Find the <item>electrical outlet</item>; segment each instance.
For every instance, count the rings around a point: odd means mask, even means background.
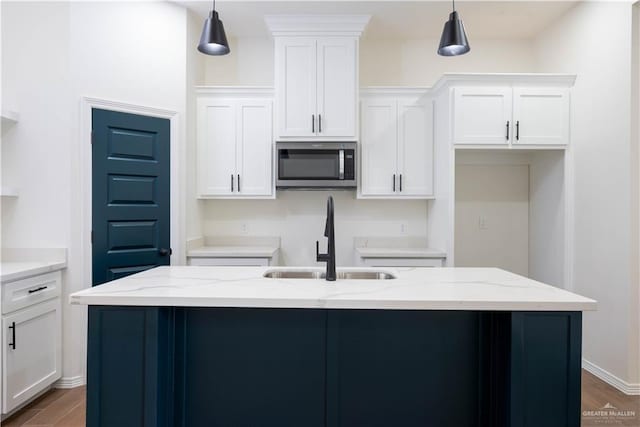
[[[480,216],[478,220],[478,227],[480,230],[484,230],[488,229],[488,223],[486,217],[482,216]]]
[[[406,234],[407,232],[408,227],[406,223],[401,223],[400,226],[400,233],[402,234]]]
[[[241,235],[242,234],[248,234],[248,227],[246,223],[241,223],[240,228]]]

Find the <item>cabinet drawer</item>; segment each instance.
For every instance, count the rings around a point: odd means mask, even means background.
[[[7,283],[2,285],[2,313],[6,314],[34,304],[60,296],[61,292],[61,272],[57,271]]]

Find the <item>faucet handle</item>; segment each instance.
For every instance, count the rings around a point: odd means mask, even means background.
[[[316,261],[320,261],[324,262],[328,261],[328,254],[320,254],[319,249],[319,241],[316,241]]]

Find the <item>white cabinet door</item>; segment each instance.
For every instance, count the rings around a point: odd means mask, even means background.
[[[3,357],[3,369],[2,383],[3,393],[2,412],[7,413],[40,392],[60,378],[61,374],[61,310],[60,299],[56,298],[47,302],[37,304],[3,317],[2,321],[3,335],[2,347]]]
[[[512,105],[512,89],[508,87],[460,87],[454,89],[454,109],[453,144],[474,144],[487,145],[508,144],[513,125],[511,121]]]
[[[366,196],[375,196],[394,195],[398,189],[397,164],[397,101],[393,98],[378,98],[362,101],[361,106],[361,195]]]
[[[276,82],[277,91],[276,95],[277,111],[277,131],[279,137],[310,137],[316,134],[317,127],[316,104],[316,39],[308,37],[277,37],[275,42]]]
[[[272,114],[271,101],[265,100],[257,100],[255,101],[243,101],[239,103],[237,115],[238,114],[237,174],[236,188],[238,195],[247,196],[272,195]]]
[[[318,119],[316,131],[318,136],[333,137],[356,138],[357,132],[357,56],[356,39],[347,37],[329,37],[317,39],[317,109]]]
[[[433,136],[432,127],[433,107],[431,102],[423,103],[418,103],[402,100],[398,100],[398,168],[399,174],[398,189],[399,195],[410,196],[433,196]]]
[[[512,143],[520,145],[568,145],[570,134],[570,110],[569,91],[565,88],[523,88],[513,89],[513,118],[515,126]]]
[[[200,98],[198,102],[198,124],[197,147],[198,173],[198,191],[200,196],[210,196],[231,195],[236,186],[235,178],[236,162],[236,102],[232,100]]]

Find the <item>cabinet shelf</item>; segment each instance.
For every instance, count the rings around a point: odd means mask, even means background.
[[[16,188],[12,187],[1,187],[0,190],[0,196],[4,198],[5,197],[9,197],[14,198],[18,197],[18,192]]]
[[[3,128],[12,125],[18,122],[19,118],[19,114],[15,112],[11,111],[4,110],[0,113],[2,129]]]

